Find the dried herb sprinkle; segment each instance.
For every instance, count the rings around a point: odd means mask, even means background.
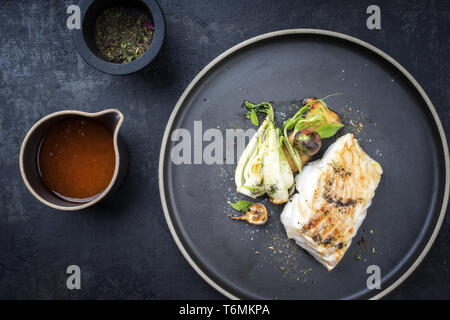
[[[149,47],[153,37],[154,27],[147,15],[143,14],[136,14],[130,10],[122,7],[114,7],[105,10],[97,19],[95,29],[95,41],[100,57],[105,60],[110,62],[123,64],[133,61],[142,55]]]

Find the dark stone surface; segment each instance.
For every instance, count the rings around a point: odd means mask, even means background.
[[[160,1],[167,23],[166,41],[160,54],[150,67],[139,73],[126,76],[110,76],[97,71],[86,64],[77,54],[66,26],[66,8],[70,1],[3,1],[0,7],[0,107],[0,298],[118,298],[175,299],[180,298],[219,299],[224,298],[203,281],[188,264],[179,252],[166,226],[159,199],[157,175],[159,150],[165,124],[180,94],[201,68],[223,51],[244,40],[262,33],[288,28],[316,28],[333,30],[355,36],[376,46],[396,59],[419,81],[437,108],[448,138],[450,133],[450,65],[447,60],[450,47],[450,8],[446,1],[376,1],[382,11],[382,29],[373,31],[366,28],[366,7],[373,3],[366,1],[233,1]],[[130,166],[119,196],[85,211],[74,213],[56,211],[46,207],[32,197],[21,181],[18,162],[20,144],[27,131],[37,120],[51,112],[71,108],[89,111],[97,111],[111,107],[118,107],[126,117],[121,133],[129,148]],[[393,299],[420,298],[450,298],[450,277],[448,264],[450,255],[450,219],[447,215],[435,244],[421,265],[401,286],[387,297]],[[82,270],[82,290],[68,290],[65,285],[67,265],[78,264]]]

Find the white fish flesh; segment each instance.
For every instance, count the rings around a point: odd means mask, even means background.
[[[374,160],[365,153],[353,135],[349,133],[339,138],[328,148],[322,159],[314,161],[305,166],[302,172],[296,178],[296,188],[299,192],[294,194],[286,205],[281,215],[281,220],[289,238],[294,239],[296,243],[309,252],[329,270],[333,269],[344,256],[366,215],[367,210],[370,206],[383,171],[379,163]]]

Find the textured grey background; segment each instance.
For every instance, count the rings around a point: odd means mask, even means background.
[[[450,9],[448,1],[239,1],[174,1],[160,1],[167,23],[166,41],[158,58],[143,72],[122,77],[103,74],[86,65],[76,52],[69,31],[65,26],[67,5],[78,2],[64,1],[1,1],[0,10],[0,298],[90,298],[219,299],[223,297],[203,281],[190,267],[179,252],[166,226],[159,199],[157,176],[159,149],[165,125],[180,94],[201,68],[223,51],[244,40],[262,33],[288,28],[314,28],[327,29],[355,36],[380,48],[402,64],[420,83],[432,100],[441,118],[448,138],[450,133],[450,66],[448,60],[450,45]],[[95,112],[110,107],[120,108],[126,119],[121,132],[129,148],[130,164],[128,174],[120,188],[121,195],[90,209],[77,213],[60,212],[47,208],[32,197],[21,181],[18,165],[18,155],[21,142],[28,129],[40,118],[51,112],[71,108]],[[447,270],[450,254],[450,221],[448,216],[432,249],[418,269],[401,286],[387,297],[393,299],[418,298],[450,298],[450,275]],[[71,264],[78,264],[82,270],[82,290],[67,291],[65,268]],[[373,31],[366,28],[366,7],[377,3],[382,9],[382,29]]]

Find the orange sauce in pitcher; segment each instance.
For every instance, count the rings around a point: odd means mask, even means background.
[[[67,201],[84,203],[94,199],[108,187],[115,170],[115,153],[113,141],[113,133],[99,122],[91,118],[79,116],[71,116],[58,122],[48,130],[41,143],[37,158],[39,172],[44,183],[50,191]]]

